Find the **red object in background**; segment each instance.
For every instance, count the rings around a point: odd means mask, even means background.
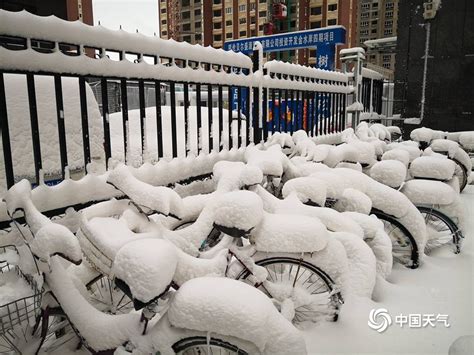
[[[264,35],[270,35],[274,33],[274,24],[270,22],[263,24],[263,29]]]
[[[273,19],[280,20],[286,19],[287,15],[287,8],[285,4],[279,3],[275,3],[277,4],[273,4]]]

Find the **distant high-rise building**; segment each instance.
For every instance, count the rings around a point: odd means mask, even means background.
[[[364,47],[364,42],[370,40],[393,37],[397,36],[398,8],[398,4],[399,0],[359,0],[359,4],[357,14],[357,41],[358,45]],[[393,72],[395,65],[395,53],[368,53],[367,58],[367,62],[386,69]]]
[[[92,0],[61,0],[55,1],[33,0],[2,0],[0,3],[0,9],[11,11],[18,11],[25,10],[31,13],[41,16],[46,16],[53,15],[62,19],[72,21],[79,20],[89,25],[93,25],[93,13]]]
[[[226,41],[235,39],[252,37],[339,25],[343,25],[347,29],[346,43],[350,46],[354,46],[357,42],[356,34],[357,14],[357,0],[211,0],[159,0],[160,29],[162,38],[172,38],[178,41],[183,41],[221,48]],[[275,53],[271,55],[277,59],[314,65],[316,49],[304,49]]]

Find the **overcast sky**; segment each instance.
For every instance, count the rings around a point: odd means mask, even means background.
[[[158,5],[158,0],[92,0],[93,4],[93,10],[94,22],[96,25],[100,21],[101,25],[111,29],[118,29],[121,24],[123,29],[129,32],[134,32],[138,29],[139,32],[147,35],[153,35],[154,31],[159,36]]]

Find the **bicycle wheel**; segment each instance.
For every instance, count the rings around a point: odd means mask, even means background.
[[[452,159],[456,165],[454,175],[458,178],[459,184],[459,191],[462,192],[466,186],[467,185],[468,177],[468,173],[466,167],[462,164],[457,160],[457,159],[453,158]]]
[[[89,301],[94,307],[103,312],[111,314],[123,314],[128,313],[134,309],[133,301],[121,290],[115,285],[115,283],[106,276],[101,275],[85,285],[89,292]]]
[[[460,253],[462,234],[454,221],[442,212],[428,207],[421,206],[417,206],[418,209],[423,216],[427,227],[428,235],[428,240],[425,248],[425,252],[428,253],[435,248],[439,247],[448,243],[452,242],[454,246],[454,251],[456,254]]]
[[[40,326],[42,337],[41,346],[38,352],[40,354],[52,354],[56,352],[63,353],[67,350],[74,350],[80,342],[80,339],[72,327],[67,317],[64,313],[61,308],[48,308],[42,310],[41,321],[41,326]]]
[[[381,211],[373,209],[370,213],[375,215],[383,222],[385,231],[389,236],[392,242],[392,252],[394,260],[401,264],[413,269],[417,268],[419,265],[419,258],[418,247],[413,236],[404,225],[401,224],[396,218]]]
[[[174,344],[172,347],[176,354],[184,355],[191,354],[205,354],[209,355],[213,354],[234,355],[234,354],[241,355],[247,355],[248,353],[244,350],[239,348],[238,346],[217,338],[212,337],[208,340],[205,336],[196,336],[194,337],[189,337],[181,340]]]
[[[265,268],[268,272],[268,276],[266,281],[257,287],[270,297],[282,303],[286,299],[291,299],[294,305],[295,315],[292,322],[296,324],[309,321],[313,322],[330,319],[336,321],[338,316],[341,297],[339,292],[334,292],[334,282],[325,272],[309,262],[289,257],[274,257],[257,261],[256,264]],[[249,270],[244,270],[238,278],[239,279],[247,280],[250,275]]]

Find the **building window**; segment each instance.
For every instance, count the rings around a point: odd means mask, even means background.
[[[373,34],[376,34],[377,33],[377,29],[375,28],[371,30],[372,35]]]
[[[263,31],[263,25],[261,25],[260,24],[259,29],[260,32]]]
[[[214,41],[221,41],[222,39],[222,35],[220,34],[216,34],[218,35],[214,35]]]
[[[258,16],[261,17],[266,17],[267,14],[266,11],[260,11]]]
[[[337,4],[332,4],[328,5],[328,11],[336,11],[337,9]]]
[[[368,21],[361,21],[361,27],[368,27],[369,23]]]
[[[186,7],[190,5],[190,0],[182,0],[181,5],[182,3],[182,7]]]
[[[216,17],[221,17],[222,15],[222,14],[221,10],[214,10],[213,12],[213,16]]]
[[[309,53],[309,57],[314,57],[312,58],[316,57],[316,50],[312,49],[311,49]]]
[[[389,2],[385,4],[386,11],[387,10],[392,10],[394,8],[394,4],[393,2]]]
[[[228,39],[232,39],[233,35],[232,32],[228,32],[227,34],[226,32],[226,38]]]
[[[369,18],[369,13],[367,12],[363,12],[365,13],[361,13],[361,18],[366,19],[364,18]]]
[[[370,3],[364,3],[361,5],[361,9],[364,10],[368,10],[370,7]]]
[[[377,9],[378,7],[378,2],[374,2],[376,3],[372,3],[372,7],[373,9]]]
[[[201,14],[201,9],[195,9],[194,12],[195,17],[196,16],[200,16]]]
[[[242,37],[246,37],[247,34],[246,31],[240,31],[239,36]]]
[[[257,23],[256,22],[256,17],[254,16],[253,15],[250,19],[250,23],[253,24]]]
[[[385,17],[388,18],[393,18],[393,11],[388,11],[385,13]]]
[[[213,0],[213,4],[221,4],[221,0]]]
[[[259,0],[259,3],[267,3],[267,0]]]
[[[232,20],[227,20],[226,22],[226,26],[232,26]]]
[[[199,21],[197,22],[195,22],[195,27],[196,29],[201,28],[201,22]]]
[[[195,35],[195,39],[196,41],[200,41],[202,37],[200,33],[196,34]]]
[[[387,69],[391,69],[391,63],[383,63],[383,67]]]
[[[368,35],[368,30],[361,30],[360,33],[362,35]]]
[[[163,8],[159,11],[161,11],[161,13],[166,13],[167,9],[165,8]]]
[[[232,7],[229,7],[225,8],[225,13],[228,14],[232,14]]]
[[[244,3],[243,5],[239,5],[239,12],[245,12],[246,10],[246,6]]]
[[[371,23],[373,26],[378,24],[378,20],[376,19],[374,20],[372,20]]]
[[[256,3],[251,3],[250,6],[250,11],[254,11],[256,8]]]
[[[391,55],[383,55],[383,61],[386,62],[390,62],[391,60]]]
[[[313,16],[317,15],[321,15],[322,11],[322,10],[321,6],[317,6],[319,7],[312,7],[311,10],[311,15]]]
[[[191,25],[188,23],[185,24],[184,23],[182,27],[183,31],[190,31],[191,29]]]
[[[327,21],[327,25],[330,26],[332,26],[337,24],[337,20],[335,19],[330,19]]]
[[[390,29],[393,25],[393,21],[391,20],[387,20],[389,21],[385,21],[384,25],[386,26],[384,27],[390,27]]]
[[[246,18],[239,18],[239,24],[245,24],[246,22]]]
[[[168,20],[164,19],[160,22],[162,22],[162,25],[166,25],[167,21]]]
[[[222,23],[220,22],[215,22],[213,26],[214,29],[221,29],[222,27]]]
[[[251,32],[251,36],[256,36],[257,34],[255,29],[252,29]]]
[[[167,35],[167,31],[163,31],[162,30],[161,35],[166,36]]]
[[[182,13],[182,19],[189,19],[190,17],[190,11],[186,11]]]
[[[390,29],[385,29],[384,32],[384,36],[388,36],[393,34],[393,32],[392,28],[388,28]]]
[[[190,43],[191,41],[191,36],[183,36],[183,41],[188,42]]]
[[[317,28],[321,28],[321,21],[314,21],[316,22],[311,22],[311,29]]]

